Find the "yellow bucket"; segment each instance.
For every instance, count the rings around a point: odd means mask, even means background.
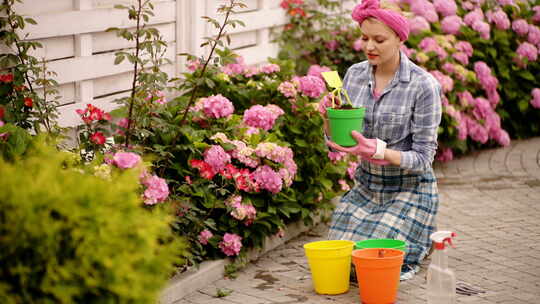
[[[311,273],[315,291],[319,294],[339,294],[347,292],[349,288],[349,279],[351,267],[351,260],[352,250],[355,243],[351,241],[343,240],[329,240],[327,241],[318,241],[305,244],[304,247]]]

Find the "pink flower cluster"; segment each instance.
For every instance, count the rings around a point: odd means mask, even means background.
[[[283,95],[288,98],[292,98],[296,97],[297,93],[297,90],[295,85],[293,82],[285,81],[278,86],[278,91]]]
[[[219,242],[218,246],[226,256],[234,256],[239,254],[242,247],[242,243],[241,242],[242,238],[238,235],[229,233],[225,233],[221,242]]]
[[[232,103],[225,97],[220,94],[216,95],[205,98],[202,99],[202,109],[205,115],[210,118],[215,118],[230,117],[234,111],[234,107]]]
[[[164,92],[159,90],[156,91],[148,95],[145,99],[147,101],[153,101],[159,104],[166,104],[167,102],[167,100]]]
[[[531,98],[530,104],[535,108],[536,108],[540,109],[540,88],[534,88],[531,92],[532,100]]]
[[[278,173],[285,183],[288,188],[292,183],[295,176],[297,172],[297,166],[294,160],[293,150],[287,147],[282,147],[278,145],[273,143],[264,142],[258,144],[255,150],[255,154],[261,158],[265,158],[282,165],[283,167]]]
[[[323,79],[322,74],[320,73],[331,71],[331,70],[329,67],[317,65],[311,65],[307,73],[308,76],[314,76],[320,78],[322,81]]]
[[[202,231],[201,231],[198,237],[199,242],[204,245],[207,245],[210,238],[213,237],[213,233],[207,229],[206,229]]]
[[[276,64],[271,63],[263,65],[260,67],[254,66],[250,66],[246,65],[244,58],[241,56],[237,56],[234,63],[231,63],[221,67],[221,72],[227,75],[232,76],[242,75],[248,78],[262,73],[267,75],[276,73],[280,71],[280,66]]]
[[[245,225],[248,226],[252,224],[256,217],[256,208],[249,204],[242,204],[242,197],[239,195],[234,195],[225,202],[227,206],[231,207],[233,209],[231,212],[231,216],[240,221],[246,220]]]
[[[270,192],[275,194],[281,191],[283,183],[280,175],[267,165],[264,165],[257,168],[253,173],[253,178],[262,188],[267,190]]]
[[[326,86],[324,82],[321,78],[314,76],[308,75],[306,76],[293,78],[293,81],[296,81],[298,83],[298,87],[301,93],[306,96],[313,98],[319,98],[326,90]]]
[[[130,152],[117,152],[113,155],[112,162],[113,164],[119,168],[124,169],[128,169],[136,167],[140,162],[141,161],[141,157],[137,154]]]
[[[210,165],[215,172],[218,172],[223,170],[227,164],[231,162],[231,158],[229,154],[219,145],[213,145],[204,152],[204,161]]]
[[[498,103],[500,101],[500,97],[497,91],[497,89],[499,82],[497,78],[493,76],[491,70],[485,62],[479,61],[474,64],[474,69],[477,77],[482,87],[486,91],[489,101],[494,108]]]
[[[448,76],[437,70],[430,71],[430,72],[438,81],[441,85],[442,89],[444,93],[450,92],[452,91],[454,86],[454,82],[452,78]]]
[[[143,195],[144,201],[145,204],[150,205],[165,201],[169,195],[169,191],[168,186],[165,180],[155,175],[153,175],[148,177],[144,177],[141,182],[146,188]]]
[[[250,108],[244,112],[243,121],[247,126],[259,128],[267,131],[273,128],[275,122],[279,116],[285,113],[282,109],[275,105],[269,105],[265,106],[259,105],[255,105]]]

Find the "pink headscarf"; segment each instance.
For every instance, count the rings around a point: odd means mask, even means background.
[[[388,26],[397,34],[401,41],[407,40],[410,31],[408,22],[406,18],[399,13],[391,10],[385,9],[380,8],[379,0],[362,0],[362,2],[355,7],[352,13],[352,18],[360,24],[368,17],[373,17],[384,23]]]

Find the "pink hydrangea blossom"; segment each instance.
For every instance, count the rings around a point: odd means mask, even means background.
[[[339,48],[339,42],[336,40],[330,40],[325,43],[325,47],[329,50],[332,51],[334,51]]]
[[[477,31],[480,35],[480,37],[487,40],[490,39],[490,29],[491,31],[489,24],[483,21],[476,21],[472,26],[473,30]]]
[[[413,0],[415,1],[411,1],[410,10],[417,15],[422,16],[427,20],[432,23],[437,22],[438,20],[438,15],[433,4],[430,2],[426,0]]]
[[[453,64],[448,62],[447,62],[442,65],[442,69],[448,74],[450,75],[454,73],[455,72],[455,68]]]
[[[278,86],[278,91],[286,97],[288,98],[292,98],[296,96],[297,92],[296,87],[293,82],[285,81]]]
[[[405,54],[409,59],[414,53],[415,55],[416,50],[412,48],[409,48],[403,44],[400,46],[400,50],[405,53]]]
[[[340,179],[338,180],[338,184],[339,184],[342,191],[349,191],[350,189],[350,187],[344,179]]]
[[[235,63],[228,64],[222,67],[221,66],[221,71],[226,74],[230,76],[241,75],[239,74],[244,74],[247,69],[247,67],[244,62],[244,58],[240,56],[239,56],[235,58]]]
[[[468,91],[465,91],[457,93],[458,99],[459,97],[460,102],[463,107],[471,106],[475,106],[475,100],[471,93]]]
[[[453,16],[448,16],[443,18],[441,22],[441,27],[443,32],[447,34],[457,35],[460,31],[460,29],[463,24],[462,18],[456,15],[451,15]]]
[[[225,233],[221,242],[219,242],[218,246],[225,255],[230,256],[234,256],[239,254],[242,247],[242,243],[241,242],[242,238],[238,235],[237,234]]]
[[[328,154],[328,158],[334,163],[335,163],[339,161],[344,158],[347,154],[343,152],[337,152],[329,151]]]
[[[166,200],[169,194],[168,186],[165,180],[155,175],[143,178],[142,183],[146,188],[143,195],[144,203],[148,205],[152,205]]]
[[[457,6],[454,0],[433,0],[433,4],[437,12],[439,12],[442,16],[446,17],[449,16],[456,15],[457,10]]]
[[[450,77],[437,70],[430,71],[430,73],[438,80],[441,85],[443,92],[447,92],[452,91],[454,84],[453,79]]]
[[[141,157],[137,154],[130,152],[116,152],[113,157],[113,164],[122,169],[127,169],[136,167],[140,162],[141,161]]]
[[[532,8],[532,11],[536,12],[535,13],[532,18],[532,21],[538,23],[540,23],[540,5],[537,5]]]
[[[457,50],[463,52],[468,56],[471,57],[473,54],[473,48],[472,44],[466,41],[460,41],[455,44],[456,51]]]
[[[226,165],[231,162],[231,158],[229,154],[219,145],[213,145],[204,152],[204,161],[211,166],[214,171],[217,172],[223,170]]]
[[[491,91],[496,90],[497,87],[499,83],[497,79],[491,74],[491,70],[487,65],[485,62],[479,61],[474,64],[474,68],[476,75],[482,86],[486,91]]]
[[[269,191],[274,194],[280,192],[282,188],[282,180],[280,175],[267,165],[264,165],[257,168],[253,173],[253,178],[260,188],[265,189]]]
[[[199,233],[198,239],[201,244],[206,245],[208,244],[208,240],[213,236],[213,233],[207,229],[205,229]]]
[[[266,64],[261,67],[261,72],[265,74],[271,74],[275,73],[280,72],[280,66],[276,64]]]
[[[516,51],[517,55],[521,58],[526,58],[530,61],[536,61],[536,60],[538,56],[538,50],[534,45],[527,42],[524,42],[519,45],[517,50]]]
[[[540,29],[538,26],[530,24],[529,27],[527,38],[528,42],[534,45],[539,45],[540,43]]]
[[[353,180],[354,180],[355,173],[357,168],[358,164],[357,162],[349,162],[347,170],[347,173],[350,179]]]
[[[234,111],[234,107],[232,103],[225,97],[220,94],[212,96],[205,98],[203,98],[202,103],[202,109],[207,117],[213,118],[217,118],[228,117],[232,115]]]
[[[451,148],[444,148],[441,153],[438,154],[436,158],[438,161],[445,162],[451,161],[453,158],[453,152]]]
[[[308,75],[298,78],[299,85],[299,89],[303,95],[314,98],[318,98],[322,95],[326,88],[324,81],[317,77]]]
[[[307,75],[312,76],[319,77],[317,78],[323,79],[322,74],[320,73],[331,71],[331,70],[329,67],[317,65],[311,65],[309,69],[308,70]]]
[[[531,92],[532,99],[530,100],[530,104],[535,108],[539,108],[540,110],[540,88],[534,88]]]
[[[510,138],[508,133],[504,130],[500,128],[498,129],[496,129],[491,132],[490,133],[490,137],[497,141],[501,146],[505,146],[505,147],[510,145]]]
[[[193,60],[188,61],[186,65],[188,69],[188,70],[193,72],[200,68],[201,67],[201,63],[199,59],[198,58]]]
[[[452,57],[463,65],[468,65],[469,61],[469,56],[463,52],[457,52],[452,54]]]
[[[520,36],[524,36],[528,33],[529,29],[529,25],[527,21],[524,19],[518,19],[513,21],[511,26],[512,30],[518,34]]]
[[[489,14],[488,19],[491,22],[495,23],[496,28],[502,30],[506,30],[510,28],[510,21],[506,13],[501,9],[497,9]]]
[[[474,23],[483,21],[484,19],[484,15],[482,10],[478,8],[468,13],[464,16],[463,20],[465,24],[472,27]]]
[[[244,76],[249,78],[260,73],[261,71],[261,69],[259,67],[255,66],[248,66],[250,67],[246,67],[244,71]]]
[[[485,144],[488,140],[489,138],[487,130],[481,125],[473,119],[469,117],[465,116],[465,117],[467,124],[467,129],[470,137],[474,140],[480,143]]]
[[[251,127],[260,128],[267,131],[271,129],[274,125],[276,119],[284,113],[280,108],[274,105],[272,106],[269,105],[265,107],[260,105],[255,105],[250,108],[244,112],[243,121],[245,124]]]
[[[515,5],[514,0],[498,0],[498,3],[502,6],[511,5]]]
[[[431,37],[426,37],[419,43],[418,47],[423,50],[423,52],[427,53],[432,51],[436,53],[441,60],[446,58],[447,54],[443,47],[441,47],[435,39]]]
[[[409,18],[408,20],[410,28],[410,32],[415,35],[419,34],[425,31],[429,31],[430,29],[430,25],[428,21],[422,16],[414,16],[413,18]],[[360,41],[361,44],[361,39],[357,40]]]
[[[352,46],[355,51],[361,51],[363,46],[362,44],[362,40],[360,39],[358,39],[354,41],[353,46]]]

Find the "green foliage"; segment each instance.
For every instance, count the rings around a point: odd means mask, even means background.
[[[347,17],[351,13],[342,7],[353,0],[340,1],[334,0],[308,0],[301,4],[290,3],[286,10],[289,17],[289,22],[282,31],[274,33],[274,40],[280,44],[279,59],[290,59],[296,61],[296,71],[300,74],[305,74],[310,66],[315,64],[330,67],[343,75],[352,62],[359,62],[365,59],[364,54],[353,49],[353,45],[360,37],[359,27]],[[298,47],[300,42],[303,47]]]
[[[44,59],[40,60],[29,53],[43,46],[39,42],[27,40],[25,36],[20,38],[19,34],[28,24],[37,25],[34,19],[17,15],[13,8],[16,2],[23,2],[19,0],[4,0],[0,6],[0,43],[6,46],[11,51],[0,54],[0,113],[0,120],[14,124],[25,129],[31,130],[35,133],[40,133],[43,126],[48,134],[58,135],[61,130],[54,120],[58,117],[57,109],[59,98],[57,88],[58,84],[52,77],[57,75],[53,72],[48,70]]]
[[[38,143],[39,148],[33,149],[15,163],[0,160],[0,170],[6,178],[0,179],[0,232],[2,236],[0,240],[0,303],[153,303],[166,282],[178,255],[183,251],[183,245],[172,237],[165,210],[157,208],[147,209],[142,207],[142,203],[137,191],[139,186],[136,171],[126,171],[112,179],[108,180],[63,167],[71,162],[72,154],[59,152]]]

